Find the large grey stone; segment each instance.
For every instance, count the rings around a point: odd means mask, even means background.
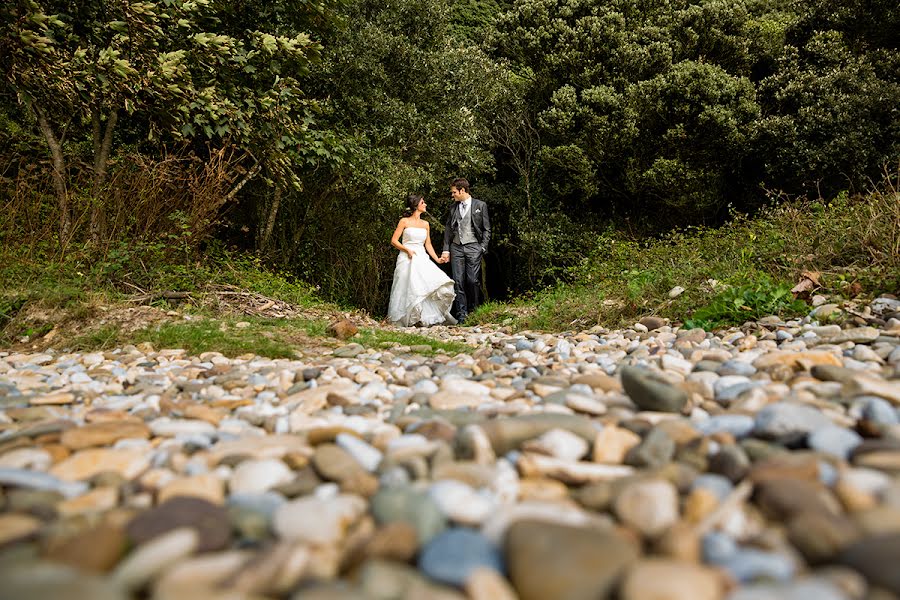
[[[626,366],[621,369],[622,382],[626,393],[637,406],[643,410],[666,412],[680,412],[687,402],[688,397],[686,392],[658,378],[654,377],[649,370]]]

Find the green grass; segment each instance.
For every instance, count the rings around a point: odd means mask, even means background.
[[[450,354],[471,353],[475,348],[460,343],[440,341],[426,336],[375,329],[361,329],[358,335],[344,342],[329,337],[327,331],[328,323],[323,320],[291,319],[239,318],[214,319],[199,317],[188,321],[167,322],[125,334],[117,326],[107,325],[77,337],[65,348],[78,351],[107,350],[118,346],[148,342],[156,349],[179,348],[196,355],[205,352],[219,352],[230,357],[253,354],[270,358],[293,358],[310,346],[337,346],[347,343],[358,343],[368,348],[383,349],[394,346],[429,346],[431,349],[418,352],[427,355],[443,352]],[[247,324],[239,327],[238,323]]]
[[[74,338],[71,343],[65,346],[74,351],[99,351],[112,349],[117,346],[120,338],[120,331],[118,326],[114,325],[106,325],[95,330],[80,335]]]
[[[315,322],[302,320],[228,319],[209,319],[199,317],[189,321],[170,321],[125,334],[116,325],[107,325],[79,336],[64,347],[76,351],[89,351],[106,350],[126,344],[150,343],[155,349],[172,348],[184,349],[192,355],[207,352],[219,352],[230,357],[251,354],[273,358],[294,358],[299,347],[297,332],[324,331],[324,327]],[[240,322],[249,323],[249,327],[237,327]]]
[[[348,341],[359,343],[366,347],[383,348],[396,345],[403,346],[429,346],[431,350],[419,352],[426,355],[442,352],[453,355],[462,353],[467,354],[472,352],[476,349],[463,343],[442,341],[423,335],[377,329],[361,329],[357,336]]]
[[[497,323],[512,328],[556,331],[587,328],[597,325],[612,327],[627,325],[650,313],[709,329],[735,325],[770,314],[786,316],[803,314],[811,308],[795,300],[789,290],[799,281],[804,271],[820,272],[821,288],[815,291],[836,298],[848,298],[860,293],[866,297],[900,292],[900,195],[896,176],[865,196],[853,197],[843,194],[829,201],[824,200],[783,203],[752,218],[740,215],[721,228],[696,227],[674,232],[658,239],[634,240],[612,230],[588,242],[583,262],[568,273],[573,284],[560,284],[506,304],[487,303],[469,317],[473,324]],[[686,291],[673,299],[668,292],[677,285]]]
[[[95,252],[87,248],[73,249],[64,257],[57,256],[49,244],[31,247],[10,245],[0,248],[0,286],[5,296],[40,302],[42,306],[66,308],[96,301],[116,302],[127,296],[146,293],[152,295],[167,291],[189,292],[201,296],[211,286],[237,288],[303,307],[323,306],[313,287],[298,281],[283,272],[270,270],[255,256],[232,253],[221,248],[212,250],[191,260],[175,260],[160,245],[135,242],[132,246],[123,245]],[[4,302],[0,299],[0,319],[4,311]]]
[[[131,246],[122,245],[96,252],[85,248],[71,250],[65,257],[58,256],[50,245],[12,245],[0,247],[0,348],[11,345],[24,336],[39,335],[62,323],[87,320],[101,308],[121,305],[134,296],[154,297],[168,291],[191,293],[191,299],[178,305],[179,311],[211,317],[217,314],[208,301],[210,290],[232,289],[255,293],[302,308],[316,308],[327,312],[338,307],[318,299],[313,288],[283,273],[269,270],[254,256],[234,254],[218,248],[192,261],[175,260],[159,245],[135,243]],[[107,348],[117,337],[108,332],[91,332],[82,335],[76,340],[83,348]],[[283,355],[288,351],[276,343],[260,342],[260,348]],[[210,335],[184,336],[198,346],[212,343]],[[160,298],[150,303],[164,310],[175,306]],[[247,344],[235,342],[235,347]]]
[[[132,343],[150,342],[154,348],[181,348],[194,355],[206,352],[219,352],[227,356],[232,357],[248,354],[254,354],[271,358],[296,358],[295,346],[279,337],[274,327],[254,324],[247,328],[236,328],[234,322],[202,319],[197,321],[169,322],[136,332],[129,337]]]
[[[256,293],[303,308],[309,308],[329,314],[339,307],[319,300],[313,288],[282,273],[269,271],[253,256],[231,254],[220,250],[191,264],[171,260],[162,254],[158,247],[113,248],[102,254],[74,251],[61,260],[45,247],[0,248],[0,347],[10,346],[25,338],[37,339],[58,325],[78,324],[80,333],[69,339],[61,335],[54,345],[77,351],[107,350],[118,346],[148,342],[156,348],[182,348],[192,354],[215,351],[231,356],[253,354],[274,358],[291,358],[307,346],[335,346],[341,344],[327,334],[328,321],[321,319],[277,319],[216,313],[213,304],[205,301],[208,290],[227,288]],[[190,292],[191,298],[177,306],[178,312],[190,316],[191,320],[168,321],[135,331],[123,332],[118,325],[107,324],[98,327],[90,322],[105,308],[122,307],[132,295],[157,294],[164,291]],[[427,336],[364,328],[352,341],[380,350],[388,346],[430,346],[423,354],[472,352],[473,348],[463,344],[436,340]],[[161,309],[174,308],[163,299],[151,303]],[[236,327],[239,322],[249,323],[248,327]]]

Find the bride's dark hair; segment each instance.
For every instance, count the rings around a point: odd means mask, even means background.
[[[403,214],[404,218],[412,216],[415,212],[419,204],[424,198],[421,194],[409,194],[406,201],[406,209]]]

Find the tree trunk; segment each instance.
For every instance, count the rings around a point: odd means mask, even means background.
[[[64,246],[67,242],[71,229],[71,218],[69,210],[69,202],[66,181],[66,164],[61,145],[54,132],[52,127],[43,112],[31,102],[28,103],[37,119],[38,125],[48,145],[50,152],[53,166],[52,173],[53,184],[57,195],[60,215],[60,244]]]
[[[275,189],[273,199],[269,209],[265,224],[260,237],[258,246],[259,250],[264,250],[268,247],[270,238],[273,231],[282,197],[282,188],[278,185]]]
[[[244,178],[229,191],[222,199],[219,203],[219,206],[225,205],[233,199],[241,189],[261,171],[262,165],[257,162],[247,173]]]
[[[94,175],[92,190],[92,199],[90,223],[90,231],[91,241],[95,244],[99,242],[102,232],[103,206],[101,191],[106,179],[108,161],[111,150],[113,134],[117,121],[117,111],[113,110],[108,117],[102,141],[99,137],[100,127],[100,118],[99,110],[95,110],[92,115],[94,138],[94,163],[93,167]]]

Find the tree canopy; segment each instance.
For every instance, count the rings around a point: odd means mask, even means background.
[[[518,293],[556,282],[583,256],[584,243],[615,227],[636,235],[656,235],[675,227],[720,223],[734,210],[752,212],[780,191],[782,198],[862,189],[900,156],[900,9],[889,1],[691,0],[275,0],[263,3],[216,0],[106,0],[72,3],[55,0],[11,0],[0,7],[0,150],[5,166],[0,186],[11,197],[28,188],[34,213],[55,220],[57,243],[110,244],[210,224],[190,241],[197,253],[213,238],[257,253],[265,260],[317,284],[329,297],[380,312],[387,299],[392,253],[387,241],[407,192],[425,192],[432,215],[440,217],[448,205],[446,182],[467,175],[477,196],[490,202],[497,231],[487,266],[492,295]]]

